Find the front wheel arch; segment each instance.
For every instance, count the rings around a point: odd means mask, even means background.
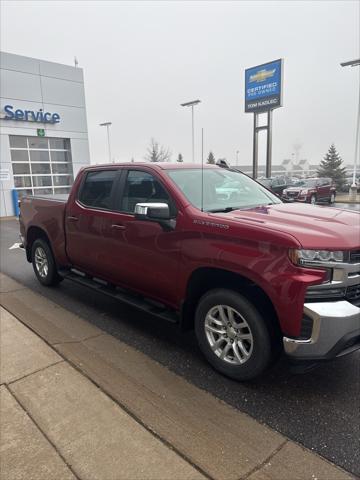
[[[272,342],[269,326],[252,302],[234,290],[219,288],[208,291],[200,300],[196,311],[195,322],[195,331],[200,349],[210,364],[221,373],[236,380],[250,380],[262,374],[270,364],[272,359]],[[209,325],[209,316],[214,323]]]

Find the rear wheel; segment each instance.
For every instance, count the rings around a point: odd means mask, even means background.
[[[38,239],[33,242],[32,248],[32,263],[34,271],[37,277],[41,284],[48,286],[56,285],[63,279],[58,274],[56,266],[55,260],[50,247],[46,240],[42,239]]]
[[[246,298],[234,291],[223,289],[216,289],[208,292],[201,298],[196,311],[195,328],[197,339],[201,350],[209,362],[214,368],[227,376],[237,380],[247,380],[257,377],[264,371],[271,361],[271,341],[269,332],[263,318],[254,306]]]

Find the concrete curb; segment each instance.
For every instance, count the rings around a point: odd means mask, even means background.
[[[85,376],[133,418],[207,478],[233,480],[247,479],[256,480],[308,479],[341,480],[354,478],[341,469],[243,413],[238,411],[188,382],[133,348],[119,341],[75,315],[1,274],[1,304],[24,324],[37,334],[63,358]]]

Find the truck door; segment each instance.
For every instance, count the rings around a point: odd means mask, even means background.
[[[169,304],[176,304],[177,296],[177,281],[180,257],[181,229],[178,221],[174,230],[166,231],[157,222],[139,220],[134,217],[135,204],[142,202],[154,202],[167,203],[174,218],[178,215],[177,206],[167,191],[160,178],[144,169],[136,168],[127,170],[122,178],[122,184],[116,196],[114,206],[117,212],[105,217],[103,235],[106,242],[106,251],[102,260],[103,266],[114,283],[122,285]]]
[[[110,216],[118,178],[122,171],[115,169],[107,169],[91,170],[86,173],[83,179],[78,192],[77,198],[69,203],[66,211],[65,218],[66,250],[69,258],[73,265],[79,269],[91,274],[101,277],[107,274],[107,270],[104,267],[104,257],[106,254],[107,243],[103,234],[104,226],[108,217]]]

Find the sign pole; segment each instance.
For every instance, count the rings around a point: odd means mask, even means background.
[[[255,111],[254,113],[254,117],[253,138],[253,179],[256,179],[258,175],[258,115]]]
[[[269,178],[271,177],[272,163],[272,114],[273,110],[269,110],[267,113],[267,141],[266,162],[266,177]]]
[[[283,65],[283,59],[277,60],[246,69],[245,72],[245,113],[254,113],[253,140],[253,177],[255,180],[258,176],[258,134],[260,130],[267,130],[266,159],[266,176],[270,178],[272,167],[272,111],[282,106]],[[267,113],[267,125],[259,126],[259,114],[264,114]]]

